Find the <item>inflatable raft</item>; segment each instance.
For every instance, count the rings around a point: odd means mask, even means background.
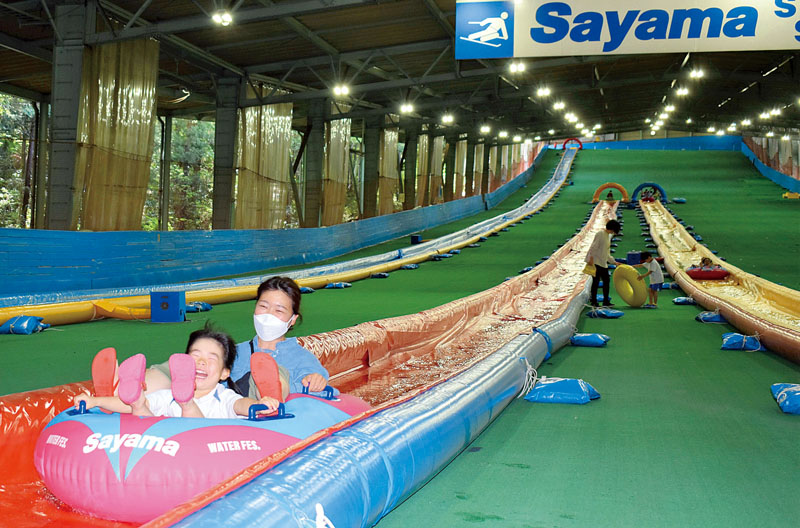
[[[143,417],[106,413],[98,409],[81,412],[73,409],[61,412],[42,431],[34,452],[34,464],[48,489],[57,497],[78,511],[100,518],[132,522],[146,522],[170,510],[267,456],[287,448],[321,430],[348,419],[369,409],[369,405],[355,397],[344,395],[334,399],[330,390],[330,398],[320,398],[308,395],[291,395],[275,417],[258,418],[253,408],[248,419],[222,419]]]

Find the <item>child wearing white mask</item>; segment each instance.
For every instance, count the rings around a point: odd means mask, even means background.
[[[256,305],[253,318],[256,335],[251,341],[237,344],[237,357],[231,372],[231,377],[245,394],[259,395],[254,390],[254,384],[250,380],[251,357],[257,359],[259,353],[267,353],[276,361],[281,370],[281,375],[288,378],[288,392],[297,394],[307,387],[311,393],[322,391],[326,386],[329,375],[316,356],[299,344],[296,338],[286,338],[285,334],[294,324],[300,316],[299,310],[301,293],[299,287],[290,277],[270,277],[258,287]],[[259,373],[255,372],[253,376],[257,378]]]

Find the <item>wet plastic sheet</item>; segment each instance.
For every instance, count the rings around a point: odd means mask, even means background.
[[[787,383],[778,383],[772,385],[771,388],[772,393],[777,403],[783,412],[789,414],[800,414],[800,385]]]
[[[722,334],[722,343],[721,350],[763,351],[767,350],[760,342],[756,336],[747,336],[733,332]]]
[[[552,403],[585,404],[592,400],[600,398],[600,394],[588,383],[581,379],[559,378],[550,378],[544,377],[538,381],[525,397],[527,401],[542,403]]]

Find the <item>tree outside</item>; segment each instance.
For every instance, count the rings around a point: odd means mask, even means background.
[[[26,227],[30,225],[31,208],[30,201],[34,170],[34,155],[35,115],[32,103],[26,100],[0,93],[0,227]]]

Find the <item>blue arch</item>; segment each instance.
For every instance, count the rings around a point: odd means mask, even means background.
[[[651,182],[646,182],[648,183],[643,183],[636,187],[631,196],[631,201],[638,201],[638,195],[641,190],[647,187],[653,188],[659,191],[660,195],[660,201],[665,204],[668,203],[667,193],[661,186],[655,183]]]

